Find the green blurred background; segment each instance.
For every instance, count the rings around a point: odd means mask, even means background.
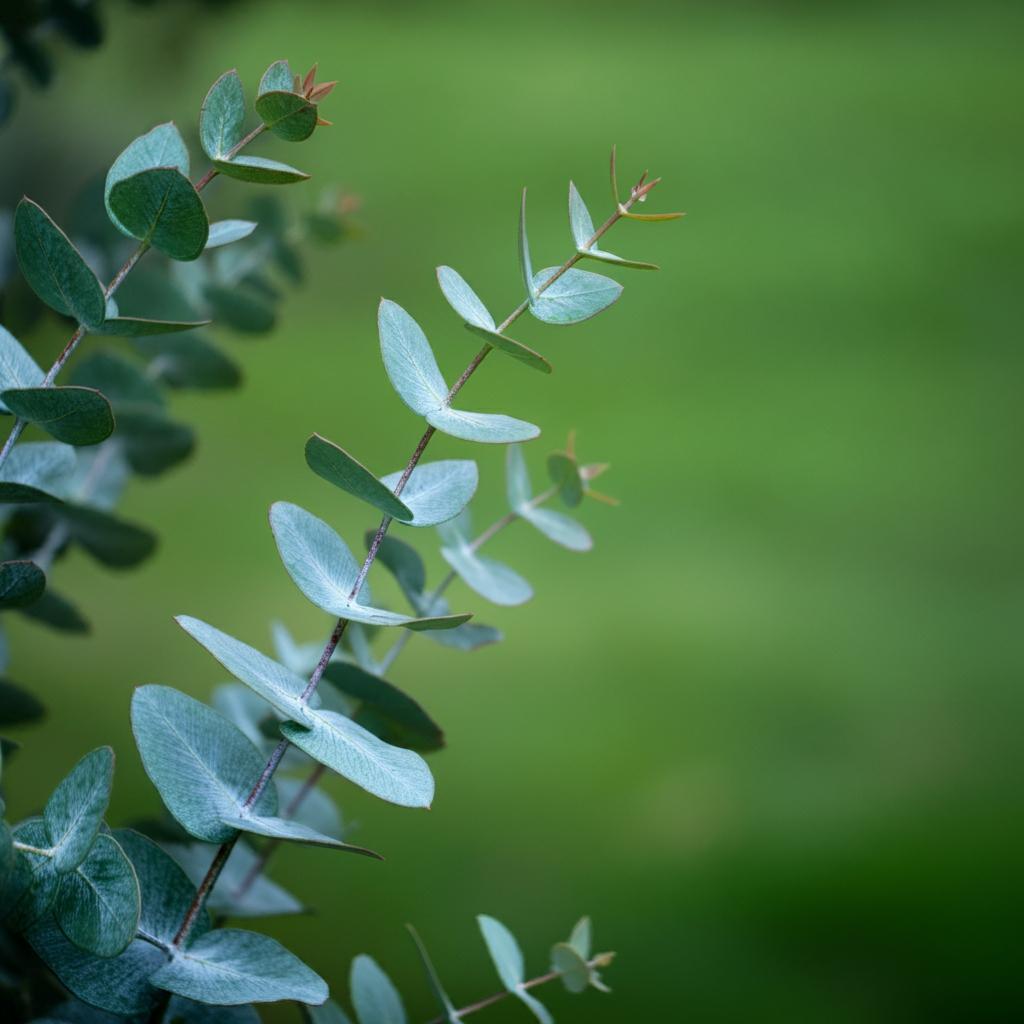
[[[608,247],[664,266],[660,274],[623,273],[624,298],[600,319],[564,332],[523,320],[516,336],[547,353],[557,370],[549,380],[496,358],[471,382],[466,405],[524,416],[545,428],[527,454],[538,484],[545,454],[577,427],[582,458],[613,463],[604,485],[623,505],[585,508],[596,551],[572,556],[521,526],[493,546],[537,587],[531,605],[497,611],[462,589],[453,602],[504,628],[508,642],[467,657],[416,639],[391,674],[445,725],[450,748],[432,759],[439,794],[430,814],[390,808],[335,779],[330,787],[385,865],[296,847],[281,854],[276,876],[317,907],[316,915],[267,923],[344,994],[350,957],[370,951],[400,983],[415,1021],[436,1013],[401,925],[416,922],[460,1005],[497,988],[472,917],[483,910],[505,920],[521,938],[533,974],[581,912],[594,915],[598,948],[618,949],[610,997],[545,992],[562,1021],[1007,1021],[1020,1014],[1022,568],[1018,442],[1021,434],[1022,8],[1018,3],[524,3],[236,3],[215,14],[190,4],[169,12],[108,5],[109,40],[99,55],[68,58],[55,89],[26,99],[3,139],[5,205],[25,191],[63,194],[46,173],[89,177],[138,133],[169,117],[191,128],[209,82],[235,64],[252,94],[261,69],[280,56],[342,82],[322,111],[336,123],[298,150],[273,142],[259,148],[362,195],[365,238],[322,257],[268,341],[230,343],[248,378],[236,395],[176,399],[176,411],[201,429],[198,456],[171,477],[132,490],[123,512],[161,530],[161,552],[139,572],[114,576],[75,556],[58,569],[60,586],[89,608],[95,636],[70,640],[18,621],[10,628],[15,678],[33,686],[54,709],[6,773],[12,814],[28,814],[85,749],[112,741],[120,758],[112,816],[121,820],[158,808],[130,738],[127,704],[134,685],[158,680],[204,697],[223,674],[170,620],[188,611],[266,649],[271,617],[313,641],[331,624],[294,589],[278,562],[264,514],[273,499],[296,500],[331,520],[355,546],[373,517],[307,472],[301,443],[318,429],[384,472],[407,458],[421,426],[392,393],[380,364],[374,314],[381,294],[401,302],[424,324],[447,374],[457,373],[474,350],[435,288],[434,265],[458,267],[497,313],[520,301],[514,246],[518,189],[528,184],[535,263],[557,263],[569,254],[564,195],[571,175],[599,218],[608,211],[607,152],[617,142],[624,176],[665,175],[649,205],[690,212],[682,222],[617,226]],[[502,452],[475,449],[482,473],[477,523],[502,511]],[[223,182],[209,191],[218,216],[240,212],[252,188]],[[63,338],[55,324],[31,341],[42,362]],[[467,455],[465,445],[439,437],[434,456]],[[528,1019],[514,1004],[490,1012],[494,1022]]]

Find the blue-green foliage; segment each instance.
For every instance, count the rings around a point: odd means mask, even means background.
[[[401,400],[424,421],[424,433],[403,470],[378,478],[356,455],[316,434],[305,443],[305,458],[312,471],[383,516],[361,562],[332,526],[291,502],[279,501],[270,508],[270,525],[285,571],[310,602],[337,620],[326,645],[297,643],[279,623],[273,628],[274,658],[190,615],[177,621],[235,680],[216,689],[213,708],[166,685],[141,686],[132,697],[132,727],[145,769],[173,819],[159,827],[163,848],[132,832],[109,832],[101,822],[110,793],[113,758],[104,748],[87,756],[55,791],[42,816],[0,831],[1,910],[78,1000],[110,1013],[164,1020],[252,1020],[254,1003],[292,999],[306,1006],[309,1020],[322,1024],[349,1020],[316,973],[268,936],[214,925],[207,910],[238,917],[301,912],[303,903],[264,876],[275,845],[288,840],[377,857],[348,843],[340,813],[316,782],[327,769],[402,808],[430,807],[435,782],[423,756],[444,746],[444,733],[425,709],[386,678],[409,639],[419,634],[464,651],[501,639],[497,631],[450,612],[444,593],[457,579],[493,605],[517,605],[532,597],[532,587],[515,570],[480,553],[493,536],[521,519],[570,552],[589,550],[593,541],[580,522],[542,506],[558,496],[569,508],[596,494],[589,485],[606,467],[579,463],[572,440],[548,459],[551,486],[535,495],[520,442],[537,437],[539,428],[506,415],[457,411],[452,401],[493,348],[544,371],[547,361],[503,332],[526,311],[551,324],[577,323],[603,310],[622,293],[619,283],[574,267],[584,256],[632,265],[593,248],[600,236],[653,186],[641,181],[598,232],[574,187],[569,192],[574,254],[564,265],[534,274],[526,232],[525,193],[519,214],[523,300],[500,325],[457,271],[439,267],[438,282],[451,307],[485,345],[453,385],[446,383],[424,331],[396,302],[381,301],[378,331],[385,370]],[[155,465],[145,445],[117,450],[121,463],[86,466],[87,495],[72,448],[51,442],[16,447],[0,473],[9,501],[43,501],[57,528],[112,564],[132,543],[125,525],[109,514],[128,464],[139,473]],[[106,184],[108,207],[119,229],[186,262],[210,241],[198,191],[187,182],[188,156],[172,124],[140,137],[115,164]],[[523,1003],[541,1024],[553,1019],[530,989],[557,976],[571,992],[604,987],[597,972],[612,954],[592,955],[589,918],[551,949],[550,971],[530,979],[518,941],[499,920],[481,915],[478,925],[505,992],[457,1010],[417,934],[412,933],[444,1019],[452,1023],[508,994]],[[507,444],[507,513],[478,535],[472,531],[468,507],[480,480],[474,460],[420,461],[437,429],[467,441]],[[329,89],[277,62],[263,75],[256,107],[263,128],[291,142],[306,138],[319,121],[315,104]],[[84,365],[79,390],[102,396],[119,417],[160,424],[164,393],[125,360],[107,355]],[[244,105],[239,77],[231,71],[216,81],[203,106],[199,135],[216,168],[241,177]],[[39,259],[69,261],[66,290],[36,290],[64,314],[83,308],[97,321],[95,290],[69,240],[43,215],[27,210],[34,232],[48,240]],[[357,1024],[407,1024],[398,989],[372,957],[358,956],[351,967],[351,998]],[[251,326],[265,311],[239,304],[239,288],[256,270],[226,248],[213,282],[185,269],[176,280],[197,307],[203,297]],[[0,396],[24,420],[32,416],[19,395],[60,393],[11,338],[0,338],[0,366],[8,365],[11,384]],[[449,574],[430,589],[423,560],[411,545],[387,534],[392,523],[436,528]],[[166,350],[172,380],[195,372],[220,382],[224,367],[189,334],[190,342]],[[395,580],[412,614],[390,610],[371,596],[368,574],[378,557]],[[15,606],[40,586],[24,560],[9,567],[2,591]],[[217,246],[247,236],[246,222],[220,222],[212,231]],[[280,233],[274,233],[267,255],[288,272],[295,267]],[[118,318],[110,288],[104,294],[103,318]],[[201,1006],[238,1008],[207,1018]],[[149,341],[145,351],[158,362],[165,354]],[[22,699],[24,718],[36,711]]]

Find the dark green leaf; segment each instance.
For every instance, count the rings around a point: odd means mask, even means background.
[[[127,568],[136,566],[151,556],[157,545],[157,536],[146,528],[125,521],[101,509],[66,504],[60,507],[58,517],[67,524],[72,538],[104,565],[114,568]]]
[[[296,142],[303,141],[311,136],[315,130],[318,116],[317,107],[302,96],[290,91],[290,85],[288,91],[273,90],[260,93],[255,104],[256,111],[268,129],[277,136],[287,141]]]
[[[157,339],[138,338],[134,343],[136,349],[141,355],[154,359],[150,367],[160,380],[173,388],[217,389],[237,387],[241,381],[241,372],[237,364],[198,334],[183,335]]]
[[[426,570],[422,559],[413,547],[391,535],[385,535],[378,548],[377,560],[389,570],[395,577],[407,599],[415,606],[426,590]],[[368,549],[374,536],[375,531],[368,531],[365,538]]]
[[[92,354],[75,365],[71,378],[73,384],[101,391],[118,412],[123,405],[146,405],[161,409],[166,403],[161,389],[132,363],[113,352],[101,351]]]
[[[45,713],[45,708],[32,694],[7,680],[0,678],[0,725],[4,726],[21,725],[40,719]]]
[[[230,70],[219,77],[210,88],[203,102],[200,114],[200,137],[203,150],[213,160],[228,158],[232,150],[242,141],[245,110],[244,90],[236,70]]]
[[[56,788],[47,802],[43,814],[48,846],[52,847],[54,870],[62,874],[73,870],[82,862],[99,832],[110,797],[114,765],[114,756],[111,747],[98,747],[82,758]]]
[[[158,167],[136,173],[115,183],[109,193],[109,206],[130,234],[177,260],[194,260],[201,254],[207,242],[209,227],[207,216],[200,197],[187,177],[175,168]]]
[[[559,489],[559,494],[563,502],[570,507],[576,507],[582,502],[584,494],[583,482],[577,461],[573,456],[565,452],[556,452],[549,455],[547,462],[548,473],[551,480]]]
[[[106,320],[91,332],[95,334],[110,336],[135,337],[166,334],[193,330],[208,325],[210,320],[190,321],[170,321],[129,317],[115,317]]]
[[[27,282],[43,302],[61,314],[69,316],[89,328],[97,326],[104,320],[106,305],[104,289],[77,249],[40,206],[24,197],[16,208],[14,226],[18,261]]]
[[[396,519],[408,522],[413,520],[413,511],[393,495],[393,486],[381,481],[361,463],[339,446],[317,434],[312,434],[305,444],[305,457],[308,465],[320,477]]]
[[[54,916],[60,928],[73,943],[86,951],[102,957],[113,957],[123,952],[135,937],[140,911],[140,890],[134,868],[116,841],[110,835],[102,834],[97,836],[84,861],[62,879],[53,907]]]
[[[38,600],[31,605],[18,609],[20,613],[59,631],[78,634],[90,632],[90,624],[72,603],[49,587]]]
[[[252,287],[244,286],[225,286],[214,284],[205,285],[203,294],[210,305],[217,323],[245,333],[265,333],[271,330],[275,324],[276,314],[273,303]]]
[[[125,458],[137,474],[148,476],[157,475],[176,465],[188,457],[195,448],[195,433],[191,427],[171,420],[163,412],[144,408],[125,408],[118,410],[118,437],[122,443]]]
[[[240,180],[264,184],[289,184],[309,179],[309,175],[286,164],[261,157],[238,155],[230,161],[218,160],[213,163],[219,172]]]
[[[291,1000],[315,1005],[325,1002],[329,990],[323,979],[277,942],[266,935],[224,927],[199,937],[151,975],[150,981],[155,986],[195,1000],[216,1005],[224,1005]]]
[[[33,603],[43,594],[46,584],[45,574],[34,562],[24,560],[0,562],[0,609],[22,607]]]
[[[2,400],[14,414],[42,428],[58,440],[74,445],[86,445],[97,444],[110,436],[114,428],[114,417],[109,403],[103,394],[91,388],[67,386],[63,387],[45,387],[7,390],[2,393]]]

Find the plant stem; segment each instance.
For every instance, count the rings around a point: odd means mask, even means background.
[[[232,847],[238,838],[238,834],[224,843],[208,869],[187,912],[186,917],[173,942],[176,948],[186,939],[205,899],[216,883]],[[343,636],[349,620],[339,618],[300,699],[306,702],[315,692],[325,669]],[[646,183],[642,180],[631,189],[630,198],[616,209],[587,242],[583,248],[590,248],[658,183],[658,179]],[[244,806],[250,809],[266,789],[291,743],[283,737],[270,756]],[[376,532],[348,599],[355,599],[376,558],[380,546],[393,519],[385,513]],[[435,432],[434,426],[428,426],[418,442],[393,492],[396,497],[400,496]],[[447,396],[450,403],[490,353],[492,346],[485,344],[452,386]],[[537,294],[542,293],[583,258],[578,250],[537,289]],[[503,332],[529,308],[529,300],[525,299],[497,327],[497,333]]]
[[[48,388],[53,386],[57,377],[86,334],[86,327],[80,324],[70,338],[45,377],[41,386]],[[116,273],[104,290],[105,298],[109,300],[116,292],[126,277],[151,246],[144,240],[136,249]],[[16,417],[9,435],[0,451],[0,467],[2,467],[27,425],[27,421]],[[266,126],[261,123],[243,138],[228,154],[229,159],[264,131]],[[218,173],[216,167],[211,167],[194,185],[196,192],[201,192]]]

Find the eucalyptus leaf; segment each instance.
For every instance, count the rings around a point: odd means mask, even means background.
[[[553,1019],[545,1007],[525,989],[523,983],[525,979],[523,955],[516,940],[510,931],[499,921],[486,915],[478,915],[477,920],[487,948],[501,981],[507,990],[526,1005],[541,1024],[553,1024]]]
[[[136,365],[119,355],[108,351],[101,351],[92,354],[76,364],[70,380],[73,384],[101,391],[118,412],[122,407],[143,405],[159,409],[165,405],[165,398],[159,386],[139,370]]]
[[[84,859],[97,836],[109,801],[114,767],[114,756],[111,747],[103,746],[92,751],[81,759],[51,794],[43,813],[48,845],[52,850],[54,870],[61,874],[74,870]]]
[[[390,300],[382,299],[379,307],[378,322],[382,355],[386,371],[396,391],[409,408],[426,418],[428,423],[441,431],[463,439],[487,443],[507,443],[532,439],[541,433],[534,425],[502,415],[465,412],[450,408],[448,396],[449,389],[442,376],[425,335],[414,319],[401,307]]]
[[[0,725],[4,726],[21,725],[40,719],[45,713],[45,707],[34,695],[11,682],[5,679],[0,679]]]
[[[261,1019],[254,1007],[248,1004],[227,1007],[221,1006],[212,1006],[176,995],[171,999],[164,1017],[166,1024],[261,1024]]]
[[[534,297],[530,304],[530,311],[538,319],[544,322],[557,325],[568,325],[582,322],[598,314],[616,301],[622,293],[622,286],[612,279],[587,271],[571,268],[565,271],[549,285],[545,286],[562,268],[549,266],[534,276]]]
[[[314,759],[381,799],[401,806],[429,807],[434,795],[434,782],[428,766],[416,752],[391,745],[381,740],[348,717],[326,709],[310,711],[308,728],[291,721],[282,722],[280,728],[282,735]]]
[[[34,562],[26,560],[0,562],[0,609],[21,607],[32,604],[43,594],[46,584],[45,574]]]
[[[87,327],[96,326],[104,320],[106,303],[103,287],[73,244],[40,206],[24,197],[15,209],[14,230],[18,261],[26,281],[43,302],[59,313],[71,317]]]
[[[100,957],[113,957],[123,952],[135,937],[140,913],[140,897],[139,884],[133,867],[117,842],[109,834],[99,834],[81,864],[63,877],[54,902],[53,913],[59,927],[75,945]]]
[[[272,63],[266,70],[261,78],[258,89],[258,95],[262,95],[267,92],[277,90],[291,90],[293,83],[293,75],[288,60],[279,60]]]
[[[562,982],[567,990],[574,994],[580,994],[590,986],[590,968],[574,947],[567,943],[558,943],[551,950],[551,969],[560,973]]]
[[[366,955],[359,955],[353,961],[350,974],[350,984],[351,998],[359,1024],[407,1024],[406,1013],[398,992],[390,979],[373,958]]]
[[[135,349],[143,356],[152,359],[150,370],[158,375],[159,380],[174,388],[216,389],[237,387],[241,381],[241,372],[237,364],[199,334],[187,334],[158,339],[138,338],[134,341]]]
[[[156,168],[174,168],[187,178],[189,171],[189,154],[181,135],[172,121],[157,126],[150,131],[135,139],[117,158],[107,174],[104,189],[104,200],[110,221],[124,234],[130,236],[134,233],[120,221],[110,202],[111,191],[116,184],[140,172]]]
[[[377,561],[391,572],[408,600],[415,605],[423,595],[426,588],[426,568],[420,555],[408,544],[389,534],[381,540],[377,553]],[[365,539],[368,547],[372,542],[374,532],[368,532]]]
[[[583,256],[600,261],[638,269],[659,269],[656,264],[625,259],[596,247],[596,244],[588,244],[596,233],[590,214],[574,183],[569,181],[569,215],[570,225],[577,251]]]
[[[435,526],[458,516],[469,503],[476,491],[479,480],[478,467],[473,460],[444,460],[418,464],[411,473],[402,492],[402,501],[407,508],[408,516],[397,518],[414,528]],[[403,471],[398,471],[382,478],[380,482],[390,493],[397,487]]]
[[[526,293],[531,301],[535,296],[535,288],[526,223],[526,203],[527,191],[524,187],[521,196],[520,212],[518,228],[518,248],[520,269]]]
[[[123,407],[118,410],[118,437],[121,442],[125,458],[135,473],[145,476],[159,475],[189,457],[195,448],[195,433],[191,427],[168,418],[164,411],[137,407]]]
[[[109,206],[129,234],[178,260],[194,260],[201,254],[208,240],[209,224],[202,201],[189,179],[174,167],[155,167],[132,175],[116,182],[109,192]]]
[[[0,390],[31,388],[37,387],[43,383],[45,374],[35,361],[15,337],[0,325]],[[0,413],[9,411],[0,400]]]
[[[101,509],[66,504],[59,507],[58,518],[66,523],[71,537],[101,563],[112,568],[127,568],[136,566],[151,556],[156,549],[157,536],[148,529],[125,521]]]
[[[414,521],[414,515],[408,506],[393,494],[399,473],[391,483],[391,477],[379,480],[361,463],[339,446],[318,434],[313,434],[307,440],[305,447],[305,457],[308,466],[320,477],[394,518],[407,522]]]
[[[288,90],[270,90],[260,93],[255,104],[256,111],[267,128],[275,135],[287,141],[294,142],[304,141],[312,135],[316,127],[318,117],[317,106],[299,94],[290,91],[290,86]]]
[[[253,334],[265,333],[273,328],[276,321],[276,312],[273,303],[262,293],[249,285],[237,285],[229,286],[211,283],[205,286],[203,290],[204,297],[209,304],[218,323],[232,328],[241,332]]]
[[[93,389],[73,386],[59,387],[42,387],[5,390],[0,397],[9,410],[17,416],[42,428],[58,440],[73,445],[90,445],[104,441],[114,430],[114,417],[109,402],[101,393]]]
[[[524,578],[507,566],[491,558],[477,554],[468,538],[469,522],[468,513],[464,512],[458,519],[437,527],[443,541],[442,556],[470,588],[488,600],[498,605],[513,606],[525,603],[533,596],[532,587]]]
[[[214,165],[220,173],[244,181],[263,184],[289,184],[309,179],[310,175],[281,162],[254,156],[238,155],[229,160],[214,160]]]
[[[215,1005],[232,1005],[290,1000],[317,1005],[327,1000],[328,988],[323,979],[277,942],[268,936],[238,929],[222,928],[205,934],[174,954],[171,960],[152,974],[150,980],[154,986],[199,1001]]]
[[[63,497],[63,484],[73,471],[75,464],[75,454],[73,448],[65,444],[54,442],[28,442],[17,445],[10,453],[7,459],[0,467],[0,503],[25,503],[61,501]]]
[[[90,632],[89,622],[73,604],[49,586],[42,596],[32,604],[18,609],[23,615],[59,631],[77,634]]]
[[[358,597],[352,597],[360,569],[350,551],[339,536],[324,522],[298,506],[279,501],[270,508],[270,521],[280,555],[287,571],[298,587],[312,603],[338,617],[371,625],[402,626],[414,630],[453,628],[468,619],[469,615],[418,618],[399,614],[361,603],[360,598],[369,600],[366,590],[361,588]]]
[[[334,800],[321,788],[314,786],[309,788],[307,779],[302,779],[277,776],[275,780],[282,814],[325,835],[338,839],[343,839],[343,826],[340,813]]]
[[[448,1024],[461,1024],[461,1020],[452,1001],[445,990],[424,943],[415,928],[411,925],[406,925],[416,947],[428,979],[429,984],[442,1008],[444,1017]]]
[[[257,227],[256,222],[238,219],[227,219],[211,223],[206,248],[209,249],[230,244],[250,236]]]
[[[573,947],[580,957],[585,960],[589,960],[592,948],[592,926],[590,916],[584,916],[575,924],[569,937],[568,944]]]
[[[329,1000],[320,1006],[316,1007],[304,1007],[305,1019],[309,1024],[351,1024],[349,1019],[334,1000]]]
[[[506,469],[507,495],[509,504],[513,511],[552,541],[572,551],[584,552],[592,549],[593,541],[589,533],[581,524],[559,512],[539,507],[533,501],[532,490],[521,446],[511,445],[507,448]]]
[[[41,818],[30,818],[15,826],[12,831],[14,841],[44,852],[18,851],[13,883],[8,881],[9,892],[3,893],[3,902],[7,910],[6,925],[16,931],[26,930],[46,915],[53,901],[60,883],[53,857],[48,850],[50,844],[45,824]]]
[[[565,452],[556,452],[549,455],[547,462],[549,477],[559,489],[559,495],[564,503],[569,507],[576,507],[582,502],[584,495],[583,481],[577,461],[573,456]]]
[[[212,85],[202,104],[199,123],[200,137],[203,150],[212,160],[227,159],[242,140],[245,111],[244,91],[237,71],[231,70],[221,75]]]
[[[553,369],[547,359],[533,349],[502,334],[487,331],[472,324],[465,324],[467,330],[480,337],[492,347],[525,364],[544,373],[550,374]]]
[[[208,325],[210,320],[190,321],[173,321],[116,316],[105,320],[91,330],[94,334],[110,336],[135,337],[166,334],[189,331]]]

